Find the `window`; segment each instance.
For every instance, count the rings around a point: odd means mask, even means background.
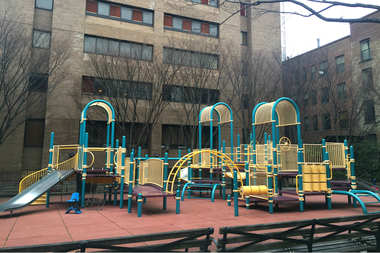
[[[316,115],[314,115],[312,121],[313,119],[313,130],[318,130],[319,126],[318,128],[318,116]]]
[[[309,102],[309,95],[310,94],[306,93],[305,92],[304,100],[303,104],[304,102],[303,106],[307,106]]]
[[[328,63],[327,61],[323,61],[322,63],[321,61],[319,68],[319,72],[320,76],[324,76],[327,75],[328,69]]]
[[[164,101],[177,102],[187,103],[200,104],[214,104],[218,102],[219,98],[219,91],[214,89],[199,88],[182,86],[172,85],[167,85],[163,87]]]
[[[331,129],[331,124],[330,115],[329,113],[325,113],[323,116],[323,126],[324,130],[328,130]]]
[[[35,7],[38,8],[48,10],[52,10],[53,8],[53,0],[36,0],[35,3]]]
[[[198,20],[191,19],[183,17],[175,16],[169,14],[165,14],[164,17],[164,25],[165,29],[187,32],[204,35],[215,37],[218,37],[218,25],[219,24],[210,22]]]
[[[83,76],[82,79],[82,93],[89,93],[101,96],[114,97],[122,97],[131,99],[152,100],[152,84],[150,83],[131,81],[122,80],[102,79],[93,77]]]
[[[316,105],[317,103],[317,91],[315,90],[311,90],[310,94],[311,92],[311,97],[312,105]]]
[[[315,78],[316,71],[316,67],[314,66],[312,66],[311,69],[311,80],[314,80]]]
[[[172,48],[164,48],[163,54],[164,60],[163,58],[164,63],[169,64],[175,64],[193,67],[196,67],[212,69],[218,69],[218,55],[196,52],[178,49]]]
[[[44,138],[45,120],[43,119],[27,119],[25,122],[24,142],[24,146],[27,147],[43,147]]]
[[[346,99],[346,87],[345,83],[341,83],[337,85],[337,95],[338,99],[342,100]]]
[[[361,60],[364,61],[369,60],[371,59],[370,46],[370,41],[369,39],[365,39],[365,40],[360,41],[360,48]]]
[[[242,3],[240,3],[240,15],[243,16],[247,16],[247,8],[249,5]]]
[[[96,37],[87,35],[85,35],[84,46],[84,52],[87,53],[104,54],[102,55],[118,56],[136,59],[139,60],[144,60],[151,61],[153,57],[153,46],[137,43],[117,40],[105,38]]]
[[[372,100],[369,100],[365,101],[363,105],[364,105],[365,123],[374,123],[375,121],[375,112],[374,101]]]
[[[339,115],[339,125],[341,129],[347,129],[348,127],[348,112],[346,111],[342,112]]]
[[[325,104],[329,102],[329,88],[327,87],[323,87],[322,90],[321,103],[324,104]]]
[[[117,4],[100,1],[92,0],[86,0],[86,11],[87,15],[95,15],[107,18],[108,17],[113,19],[117,19],[123,21],[153,26],[153,11],[151,10],[144,9]]]
[[[336,66],[336,73],[343,73],[345,70],[344,59],[344,55],[340,55],[342,56],[339,56],[335,58]]]
[[[362,84],[364,89],[369,90],[373,88],[373,77],[372,68],[367,68],[362,70]]]
[[[248,33],[243,31],[241,33],[241,45],[248,45]]]
[[[218,5],[218,0],[190,0],[194,3],[198,3],[207,5],[215,7],[219,6]]]
[[[50,39],[51,35],[50,32],[41,31],[37,30],[33,30],[33,47],[38,48],[43,48],[47,49],[50,48]]]
[[[195,126],[179,125],[162,125],[162,145],[170,149],[177,149],[183,147],[191,147],[192,143],[196,145],[197,137],[196,133],[197,131],[197,127]]]
[[[304,130],[307,131],[309,130],[310,126],[310,122],[309,117],[305,116],[304,119]]]
[[[35,73],[31,73],[29,77],[29,85],[28,90],[32,92],[46,92],[48,87],[48,74]]]

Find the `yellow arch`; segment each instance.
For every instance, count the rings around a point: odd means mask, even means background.
[[[223,153],[213,150],[207,149],[203,149],[201,150],[194,151],[184,156],[179,160],[176,163],[172,168],[168,176],[168,178],[166,186],[166,191],[170,193],[174,193],[174,189],[175,181],[177,177],[179,171],[183,168],[185,163],[186,163],[196,155],[203,153],[209,153],[213,155],[218,158],[220,158],[225,165],[230,171],[233,176],[233,174],[234,168],[237,172],[239,182],[240,181],[242,187],[243,185],[243,181],[238,168],[235,164],[231,159],[230,157]]]

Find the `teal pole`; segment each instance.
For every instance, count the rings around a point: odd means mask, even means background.
[[[191,166],[191,161],[189,158],[187,162],[188,170],[188,181],[191,182],[192,180],[192,171],[193,173]],[[189,153],[191,153],[191,149],[189,147],[187,151]]]
[[[180,191],[181,190],[177,189],[176,194],[176,214],[179,214],[180,212]]]
[[[228,194],[227,197],[227,205],[230,206],[231,206],[231,194]]]
[[[270,165],[267,166],[268,184],[268,201],[269,213],[273,214],[273,187],[272,166]]]
[[[87,172],[87,158],[88,138],[88,134],[89,133],[85,132],[84,137],[83,153],[82,170],[82,183],[81,202],[81,207],[84,208],[85,202],[85,188]]]
[[[304,200],[303,183],[302,169],[303,165],[303,154],[302,150],[298,150],[298,154],[297,152],[298,158],[298,194],[300,207],[300,211],[303,212],[304,210]]]
[[[237,175],[237,171],[235,170],[233,170],[233,186],[234,202],[234,216],[238,216],[238,190]]]
[[[166,189],[167,187],[168,165],[168,154],[169,153],[165,152],[164,163],[164,172],[163,189]],[[166,210],[167,208],[167,198],[165,195],[163,198],[163,210]]]
[[[128,184],[129,188],[128,195],[128,213],[131,213],[132,206],[132,202],[133,184],[134,180],[133,179],[134,175],[133,174],[133,169],[134,163],[133,165],[134,159],[134,152],[132,151],[130,155],[130,166],[129,180]]]
[[[237,148],[236,146],[237,154],[237,162],[240,162],[241,161],[240,146],[240,134],[237,134]]]
[[[142,216],[142,205],[143,201],[142,197],[142,193],[139,193],[137,199],[138,208],[138,212],[137,216],[140,217]]]
[[[122,142],[121,159],[121,177],[120,194],[120,209],[123,208],[124,198],[124,192],[125,174],[125,167],[126,147],[126,138],[124,135],[122,138]]]
[[[355,190],[357,189],[357,185],[355,173],[355,164],[354,153],[354,149],[352,145],[350,147],[350,155],[351,171],[351,189]]]
[[[142,157],[142,149],[140,145],[138,148],[138,150],[136,162],[136,169],[135,171],[136,175],[135,179],[136,177],[136,184],[139,184],[139,179],[140,169],[140,165]]]
[[[326,166],[326,172],[327,182],[326,180],[327,188],[326,201],[328,209],[330,209],[332,208],[331,197],[332,192],[331,189],[331,182],[329,178],[331,177],[330,170],[329,160],[329,156],[328,152],[324,152],[323,154],[325,166]]]
[[[351,181],[351,176],[348,171],[348,167],[350,162],[349,157],[349,149],[347,139],[345,139],[344,142],[344,149],[346,165],[345,164],[346,170],[346,175],[347,179]],[[351,198],[348,194],[347,199],[348,197],[348,204],[351,204]],[[352,189],[352,186],[351,187]]]
[[[53,159],[54,141],[54,132],[51,132],[50,138],[49,153],[49,161],[48,170],[49,172],[53,170]],[[48,209],[50,202],[50,191],[47,191],[46,196],[46,206]]]

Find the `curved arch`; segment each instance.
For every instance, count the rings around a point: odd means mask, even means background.
[[[231,107],[227,104],[223,102],[219,102],[211,106],[208,106],[202,109],[199,114],[199,117],[198,144],[200,150],[202,147],[202,134],[201,130],[202,126],[202,123],[206,122],[210,122],[210,149],[214,148],[213,147],[213,112],[216,111],[218,118],[218,131],[219,145],[218,149],[221,150],[221,132],[220,125],[226,123],[230,122],[230,134],[231,148],[233,148],[233,113]],[[227,109],[225,110],[219,108],[221,108]]]
[[[233,175],[233,171],[235,170],[239,172],[239,170],[230,157],[221,152],[216,151],[208,149],[206,150],[200,150],[191,152],[184,156],[179,160],[176,163],[172,168],[168,176],[168,180],[167,181],[168,183],[165,190],[170,193],[174,193],[174,189],[175,181],[179,172],[190,159],[194,156],[198,154],[205,153],[209,153],[215,156],[225,163],[226,166],[230,171]],[[238,173],[238,179],[242,186],[243,185],[243,181],[240,175],[240,173]]]

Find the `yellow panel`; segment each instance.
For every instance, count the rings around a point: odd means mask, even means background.
[[[303,184],[303,188],[304,192],[311,192],[312,190],[311,183],[307,182],[304,182]]]
[[[322,151],[322,145],[320,144],[305,144],[303,145],[304,149],[304,161],[307,163],[321,163],[323,162]]]
[[[279,147],[279,154],[281,167],[280,171],[297,171],[298,169],[297,161],[298,161],[297,155],[297,151],[298,149],[296,144],[292,144],[288,145],[278,145]]]
[[[321,184],[320,182],[320,191],[327,192],[327,186],[326,182],[322,182]]]
[[[320,183],[318,182],[313,182],[312,185],[312,190],[315,192],[319,192],[320,190]]]
[[[330,161],[332,162],[332,168],[345,168],[346,166],[346,161],[344,151],[344,143],[333,143],[329,142],[327,143],[326,144],[326,151],[328,152]]]
[[[303,177],[303,181],[306,182],[312,182],[312,174],[304,174]]]
[[[152,158],[144,161],[140,163],[140,168],[142,168],[142,170],[140,170],[140,184],[144,185],[149,183],[159,185],[157,186],[163,187],[163,168],[164,164],[162,160],[160,159],[156,159]]]

